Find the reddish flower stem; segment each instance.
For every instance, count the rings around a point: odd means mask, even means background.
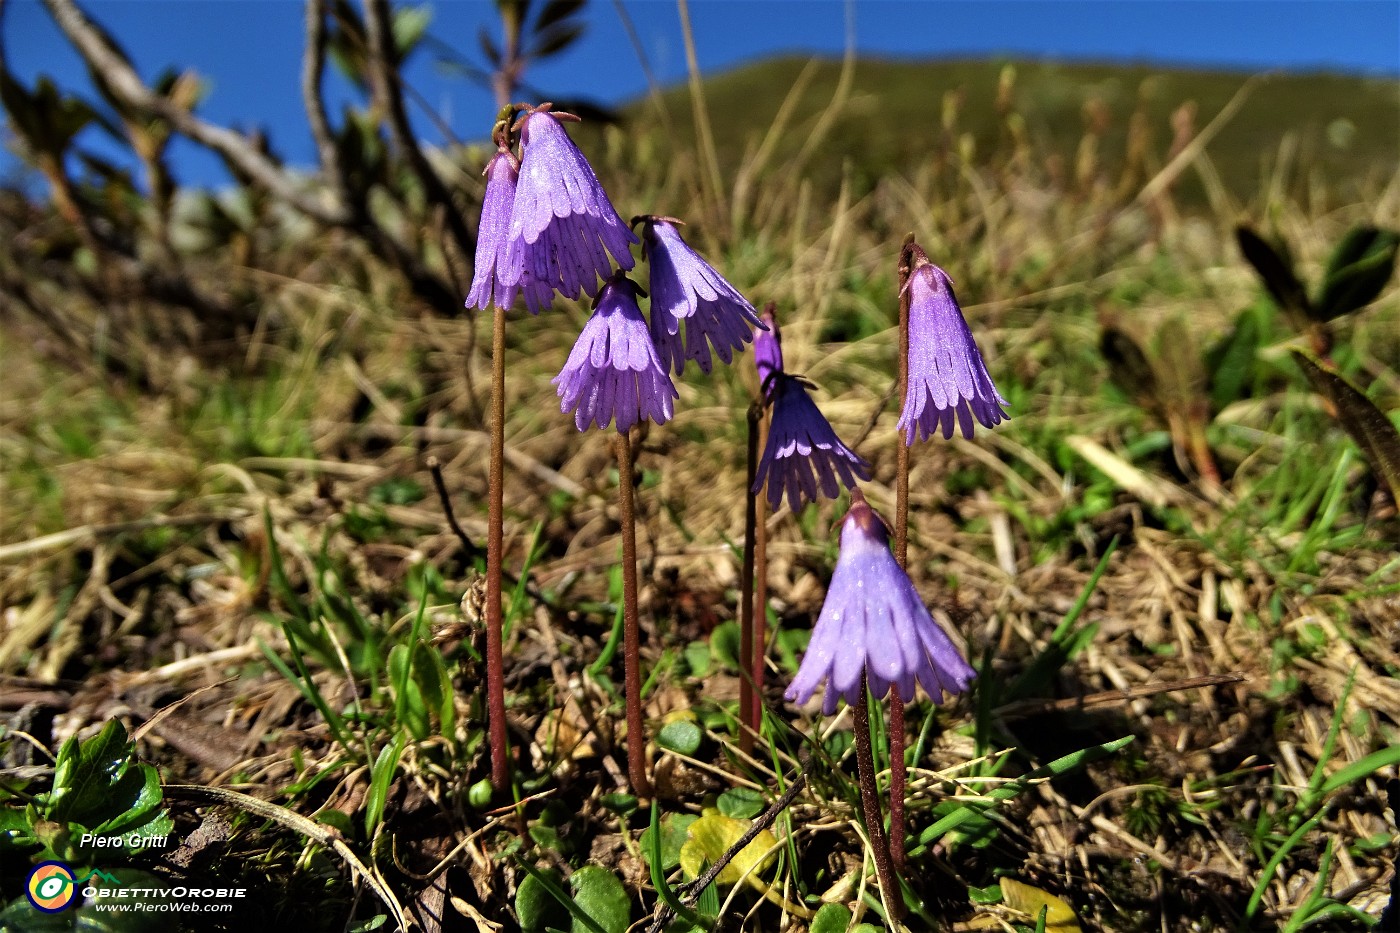
[[[755,530],[755,588],[754,639],[751,669],[755,688],[753,719],[755,729],[761,730],[763,702],[763,686],[766,674],[767,607],[768,603],[766,550],[767,538],[766,518],[768,509],[766,499],[757,496]],[[761,431],[758,446],[760,450],[764,445],[766,432]]]
[[[503,510],[505,387],[505,310],[496,306],[493,317],[491,429],[489,463],[489,482],[486,623],[487,713],[491,758],[491,782],[496,791],[502,791],[511,779],[505,708],[503,665],[503,616],[502,593],[503,561]]]
[[[896,868],[902,871],[905,864],[905,795],[907,780],[905,757],[905,729],[904,700],[897,686],[892,686],[890,697],[890,719],[889,742],[891,775],[890,788],[891,812],[890,841],[892,857]],[[914,261],[912,233],[901,249],[898,270],[899,292],[899,337],[897,397],[902,399],[907,392],[908,376],[910,292],[907,288]],[[903,437],[897,440],[895,537],[894,550],[896,559],[901,568],[907,570],[907,540],[910,456],[910,448]]]
[[[905,826],[904,822],[907,775],[905,763],[905,705],[897,685],[892,685],[890,696],[889,746],[891,774],[890,779],[890,837],[891,855],[896,871],[903,872],[905,865]]]
[[[891,914],[890,920],[897,920],[903,917],[905,912],[902,894],[896,878],[879,802],[871,739],[866,682],[863,674],[859,700],[853,709],[854,734],[862,808],[873,851],[875,864],[886,906]]]
[[[745,753],[751,752],[754,744],[754,733],[758,730],[756,692],[762,678],[761,666],[755,675],[754,606],[754,580],[757,508],[757,494],[752,490],[757,471],[759,426],[762,412],[761,406],[756,402],[748,409],[745,530],[740,589],[740,678],[739,715],[740,725],[739,742],[740,750]]]
[[[644,733],[642,712],[639,631],[637,559],[633,478],[633,454],[629,436],[626,432],[618,434],[617,453],[619,468],[619,499],[623,550],[624,656],[625,698],[627,729],[628,772],[633,791],[639,797],[651,797],[652,789],[646,772],[645,753],[646,738]]]

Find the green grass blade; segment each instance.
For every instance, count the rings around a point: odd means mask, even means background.
[[[573,897],[545,873],[522,859],[517,859],[517,863],[532,877],[557,901],[568,910],[572,917],[596,933],[606,933],[596,920],[579,906]]]
[[[1355,782],[1363,779],[1384,768],[1400,765],[1400,746],[1392,746],[1374,752],[1343,768],[1322,784],[1321,792],[1324,796]]]
[[[681,918],[699,930],[707,929],[708,925],[692,910],[684,905],[674,892],[665,878],[662,860],[660,818],[660,808],[657,802],[652,801],[650,817],[650,843],[647,858],[653,885],[663,902]]]
[[[1135,741],[1134,735],[1125,737],[1075,752],[1057,759],[1042,767],[1034,770],[1021,778],[992,790],[986,796],[992,799],[992,806],[1016,797],[1033,781],[1057,776],[1074,770],[1120,750]],[[974,806],[966,806],[945,816],[923,831],[918,838],[918,846],[925,846],[955,827],[987,811]]]

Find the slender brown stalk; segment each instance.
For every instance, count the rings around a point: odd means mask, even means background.
[[[755,674],[754,607],[754,580],[757,512],[757,494],[752,490],[757,471],[759,432],[762,409],[761,403],[753,402],[748,411],[745,526],[740,599],[740,664],[741,668],[739,710],[740,727],[739,742],[741,751],[747,753],[753,751],[754,735],[760,726],[756,693],[762,679],[761,667]]]
[[[754,727],[761,730],[763,702],[762,695],[766,674],[767,608],[768,603],[766,550],[767,538],[766,520],[768,508],[766,498],[758,497],[756,505],[754,570],[755,584],[754,640],[751,670],[755,690],[753,710]],[[762,449],[766,441],[766,430],[760,432],[758,448]]]
[[[509,783],[510,767],[505,711],[503,664],[503,616],[502,593],[503,563],[503,510],[505,399],[505,334],[506,310],[495,306],[493,313],[492,377],[487,560],[487,650],[486,654],[488,725],[491,751],[492,785],[499,792]]]
[[[902,871],[905,864],[905,794],[907,783],[905,756],[905,700],[896,685],[891,688],[889,743],[891,775],[890,788],[891,813],[890,840],[891,853],[896,869]],[[907,394],[908,374],[910,297],[907,288],[913,265],[913,237],[910,233],[901,250],[898,269],[899,295],[899,340],[897,397],[903,398]],[[895,544],[895,556],[901,568],[907,569],[907,539],[910,457],[910,448],[903,438],[898,438],[897,445]]]
[[[858,777],[866,826],[870,837],[876,868],[886,907],[891,914],[890,920],[901,919],[905,913],[902,893],[897,882],[879,803],[870,730],[868,701],[865,679],[862,675],[860,697],[853,710]]]
[[[907,395],[908,373],[910,296],[908,285],[913,269],[915,244],[912,233],[906,237],[900,254],[898,268],[899,306],[899,336],[897,397],[903,399]],[[901,568],[907,569],[907,537],[910,454],[909,445],[900,437],[897,453],[895,537],[895,556]]]
[[[905,760],[906,737],[905,728],[905,704],[897,685],[892,685],[890,695],[890,714],[888,739],[890,759],[890,839],[891,855],[896,871],[903,872],[905,865],[905,799],[907,784],[907,774]]]
[[[637,559],[633,478],[633,453],[628,433],[618,433],[617,454],[619,469],[619,498],[622,538],[624,621],[624,667],[628,765],[629,777],[634,793],[641,797],[651,797],[652,789],[646,772],[645,753],[646,738],[643,731],[640,662]]]

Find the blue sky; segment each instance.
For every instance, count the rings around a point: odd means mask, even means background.
[[[691,0],[690,10],[701,67],[709,73],[782,51],[839,56],[851,18],[858,49],[865,56],[910,58],[1014,56],[1064,60],[1133,61],[1242,70],[1331,70],[1400,77],[1400,4],[1392,0],[1113,0],[1016,0],[854,0]],[[308,166],[315,160],[298,91],[304,8],[298,0],[86,0],[85,8],[117,38],[148,79],[170,66],[194,67],[210,84],[200,112],[214,122],[265,128],[283,159]],[[571,50],[532,69],[526,79],[537,86],[616,105],[646,92],[646,77],[613,1],[592,0],[586,12],[588,32]],[[85,72],[38,0],[7,0],[0,31],[10,68],[27,81],[47,72],[66,88],[88,90]],[[431,54],[420,53],[409,68],[409,81],[461,139],[484,137],[495,111],[490,92],[433,66]],[[620,0],[640,37],[651,68],[662,84],[684,79],[685,61],[677,5],[669,0]],[[477,33],[483,27],[498,33],[493,4],[485,0],[437,0],[430,33],[479,63]],[[219,184],[225,179],[219,162],[187,143],[171,151],[177,176],[187,184]],[[110,157],[118,151],[94,132],[82,139],[94,151]],[[332,113],[350,92],[338,78],[331,82]],[[414,123],[430,143],[443,139],[419,112]],[[13,175],[16,160],[0,152],[0,180]]]

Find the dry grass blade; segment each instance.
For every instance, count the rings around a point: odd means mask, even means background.
[[[339,857],[355,876],[369,886],[392,915],[400,932],[408,929],[407,915],[395,895],[378,872],[367,867],[334,829],[311,820],[285,808],[245,794],[221,788],[177,784],[162,786],[167,795],[206,804],[231,806],[256,816],[273,821],[329,848]]]

